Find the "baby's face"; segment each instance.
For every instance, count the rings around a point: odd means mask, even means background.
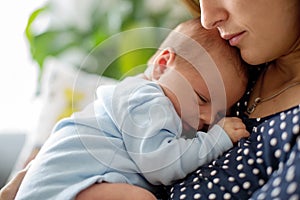
[[[162,87],[164,91],[166,96],[170,99],[174,106],[176,111],[181,118],[183,123],[183,128],[186,130],[192,128],[196,130],[202,130],[205,125],[209,125],[214,119],[212,116],[211,101],[208,89],[204,80],[194,68],[190,67],[177,67],[175,68],[171,68],[166,72],[162,75],[158,81]]]
[[[209,125],[215,122],[217,114],[225,115],[227,110],[244,94],[244,86],[242,86],[241,80],[234,71],[232,66],[230,66],[225,62],[218,62],[223,64],[222,67],[215,68],[216,71],[203,70],[205,71],[198,70],[190,65],[188,66],[177,66],[169,69],[162,75],[158,81],[166,94],[173,104],[178,114],[181,118],[185,129],[189,129],[192,128],[196,130],[202,130],[207,125]],[[225,88],[230,88],[230,90],[225,92]],[[211,69],[215,67],[212,66],[205,69]],[[203,69],[205,64],[202,63]],[[216,73],[220,75],[216,77]],[[206,79],[203,78],[205,75]]]

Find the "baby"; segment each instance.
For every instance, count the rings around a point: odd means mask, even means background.
[[[155,194],[159,191],[159,184],[167,185],[185,176],[200,166],[211,161],[233,146],[238,140],[249,135],[240,119],[236,118],[224,117],[234,103],[239,100],[245,91],[247,82],[247,76],[246,67],[242,62],[237,51],[220,38],[217,32],[213,30],[205,30],[200,24],[199,19],[193,19],[179,25],[172,31],[155,54],[149,61],[149,66],[144,75],[133,77],[128,77],[116,85],[99,87],[97,91],[97,99],[82,112],[74,113],[72,117],[60,121],[32,164],[23,181],[15,199],[74,199],[80,192],[94,184],[104,182],[133,184],[147,189]]]

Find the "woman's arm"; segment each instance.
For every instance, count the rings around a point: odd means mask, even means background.
[[[150,192],[140,187],[123,183],[102,183],[100,184],[95,184],[86,189],[82,191],[76,196],[76,200],[94,200],[99,199],[100,196],[102,200],[134,200],[132,199],[139,200],[156,200],[156,197]]]
[[[2,188],[1,187],[0,194],[0,200],[14,200],[20,186],[25,175],[27,171],[30,166],[30,162],[26,167],[17,173],[14,178],[10,181]]]
[[[268,181],[261,187],[257,190],[255,192],[250,199],[300,199],[300,187],[299,183],[300,177],[300,136],[298,136],[296,144],[292,147],[291,152],[287,161],[279,166],[278,170],[274,171],[272,175]]]

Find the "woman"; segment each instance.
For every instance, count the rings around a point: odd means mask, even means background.
[[[221,37],[228,41],[231,45],[239,48],[243,59],[250,64],[260,66],[254,67],[250,77],[253,81],[249,85],[249,90],[237,105],[234,113],[243,119],[251,133],[249,139],[241,140],[238,146],[234,148],[209,165],[200,168],[180,182],[172,186],[168,191],[169,198],[174,199],[233,199],[300,199],[300,138],[299,134],[300,100],[300,0],[238,0],[217,0],[213,1],[207,0],[185,0],[195,13],[201,12],[201,22],[205,28],[210,29],[218,28]],[[145,190],[125,185],[108,185],[101,188],[111,190],[117,200],[119,194],[113,191],[119,190],[124,191],[128,190],[127,196],[132,195],[130,199],[136,199],[140,196],[147,195],[148,199],[156,199]],[[81,193],[78,199],[84,199],[85,193],[97,191],[97,184]],[[119,198],[125,199],[124,195]]]
[[[252,135],[247,139],[242,139],[237,146],[233,148],[211,164],[201,167],[183,180],[169,188],[168,193],[170,199],[293,199],[300,199],[300,137],[299,133],[300,101],[300,0],[238,0],[217,0],[213,1],[207,0],[185,0],[194,11],[201,9],[201,22],[206,29],[218,29],[220,36],[232,45],[240,49],[241,56],[248,64],[257,65],[252,67],[248,91],[236,106],[234,114],[243,119]]]
[[[239,48],[242,58],[251,65],[261,65],[261,67],[252,67],[257,69],[257,73],[252,73],[249,90],[237,105],[236,114],[243,119],[248,128],[252,132],[249,139],[241,140],[238,146],[233,148],[223,156],[211,164],[200,168],[180,183],[174,185],[169,191],[171,199],[197,199],[201,197],[207,199],[300,199],[300,138],[299,134],[300,98],[300,0],[255,0],[242,0],[238,1],[218,0],[214,1],[200,0],[199,4],[201,11],[201,24],[208,29],[217,28],[221,37],[229,42],[233,46]],[[185,0],[196,9],[197,1]]]

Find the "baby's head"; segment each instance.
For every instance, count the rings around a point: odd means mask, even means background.
[[[150,79],[155,80],[161,85],[165,93],[170,99],[174,105],[177,112],[183,120],[184,124],[199,130],[215,121],[217,112],[226,111],[236,102],[241,98],[245,91],[247,83],[247,68],[240,56],[238,50],[231,46],[224,40],[220,38],[217,30],[207,30],[202,27],[199,18],[190,20],[179,25],[170,33],[154,56],[150,59],[149,64],[152,68],[151,70]]]

